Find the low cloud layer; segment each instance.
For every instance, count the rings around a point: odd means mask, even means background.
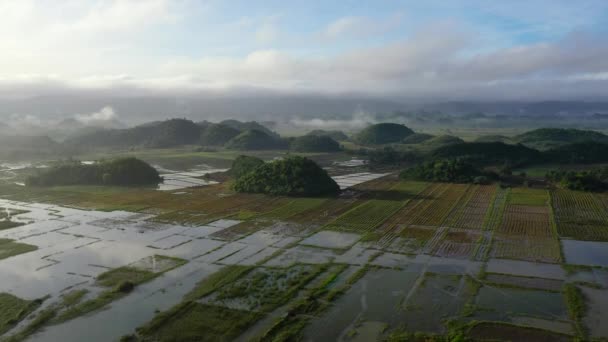
[[[375,116],[361,110],[359,110],[354,113],[350,119],[329,119],[319,118],[305,119],[295,118],[290,121],[294,126],[303,128],[331,130],[343,130],[348,131],[361,129],[369,125],[377,122]]]
[[[118,119],[118,117],[113,108],[109,106],[106,106],[100,110],[100,111],[88,114],[79,114],[75,116],[75,119],[81,123],[88,126],[103,126],[110,125]]]

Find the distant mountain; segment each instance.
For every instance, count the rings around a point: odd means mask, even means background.
[[[0,135],[0,159],[23,160],[42,158],[54,156],[62,152],[62,146],[47,136],[11,136],[2,134],[4,135]]]
[[[198,144],[200,139],[201,132],[201,128],[192,121],[184,119],[172,119],[164,121],[149,123],[131,128],[125,129],[116,129],[102,130],[87,134],[80,135],[66,140],[64,144],[75,147],[101,148],[116,147],[139,147],[162,148],[193,144]]]

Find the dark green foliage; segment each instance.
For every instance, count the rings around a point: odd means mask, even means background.
[[[561,187],[573,190],[598,192],[608,190],[608,167],[598,169],[583,171],[568,171],[558,170],[547,173],[546,178],[549,181]]]
[[[465,142],[461,139],[457,137],[450,135],[439,135],[441,136],[432,137],[432,138],[425,141],[423,143],[427,145],[432,145],[436,147],[438,147],[447,145],[464,143]]]
[[[307,135],[298,137],[291,141],[290,148],[295,151],[300,152],[336,152],[340,150],[340,146],[338,142],[328,136]]]
[[[508,144],[513,142],[511,138],[501,135],[485,135],[479,137],[475,139],[475,142],[500,142]]]
[[[577,332],[580,337],[586,337],[587,333],[587,330],[583,323],[583,319],[586,314],[588,308],[587,307],[586,299],[582,291],[576,285],[572,284],[566,284],[563,288],[563,292],[565,297],[569,312],[570,318],[574,321]]]
[[[201,141],[200,141],[202,145],[217,146],[221,146],[227,143],[231,139],[240,134],[239,130],[229,126],[222,124],[209,124],[204,130],[201,135]]]
[[[400,151],[388,146],[381,149],[370,150],[366,152],[370,164],[374,166],[387,165],[399,165],[418,161],[422,158],[419,155],[413,152],[405,151]]]
[[[573,129],[549,128],[542,128],[540,129],[536,129],[514,137],[514,140],[526,144],[544,144],[545,146],[558,145],[570,143],[587,142],[591,142],[589,141],[608,143],[608,136],[596,131]]]
[[[236,179],[240,178],[244,175],[252,171],[259,166],[264,164],[264,161],[258,158],[251,156],[239,155],[234,161],[230,170],[231,175]]]
[[[223,120],[220,124],[231,127],[238,130],[242,132],[248,130],[255,130],[263,132],[272,137],[279,138],[279,135],[271,130],[265,126],[255,121],[246,122],[242,122],[237,120],[229,119],[231,120]]]
[[[101,161],[90,165],[86,165],[76,161],[72,162],[66,162],[42,171],[40,174],[26,178],[26,185],[31,186],[49,186],[72,185],[115,185],[126,186],[149,185],[155,185],[163,181],[156,169],[145,162],[135,158],[129,157],[107,161]]]
[[[403,145],[404,144],[418,144],[426,141],[433,138],[434,136],[430,134],[422,133],[415,133],[408,136],[402,140]]]
[[[437,149],[431,154],[435,158],[466,158],[472,162],[480,165],[499,164],[509,163],[511,165],[516,166],[539,161],[542,157],[541,152],[522,145],[511,145],[498,142],[488,143],[481,143],[475,142],[473,143],[462,143],[444,146]]]
[[[337,130],[324,130],[319,129],[308,132],[306,135],[327,136],[337,141],[345,141],[349,140],[349,138],[344,132]]]
[[[446,182],[467,183],[477,181],[479,176],[487,176],[477,169],[470,163],[462,159],[446,159],[444,160],[438,160],[427,162],[405,170],[400,173],[400,178],[404,179],[408,179],[429,181]]]
[[[202,128],[190,120],[182,119],[171,119],[164,121],[151,123],[127,129],[102,130],[72,138],[67,140],[64,144],[77,148],[88,147],[92,148],[105,147],[141,147],[162,148],[193,144],[198,144],[201,134]]]
[[[565,145],[551,149],[545,152],[544,155],[545,160],[552,163],[571,163],[580,164],[601,163],[608,162],[608,144],[596,142],[585,142],[579,143]]]
[[[287,147],[285,142],[278,138],[269,135],[261,131],[253,129],[245,131],[236,136],[226,143],[225,147],[229,149],[238,150],[265,150],[282,149]]]
[[[340,189],[336,183],[327,173],[312,160],[302,157],[296,156],[268,163],[258,167],[254,170],[237,179],[234,185],[235,190],[239,192],[264,193],[275,195],[314,196],[321,195],[334,194],[338,193]]]
[[[379,124],[371,125],[360,132],[356,137],[356,141],[361,144],[381,144],[396,143],[400,142],[407,137],[415,133],[412,130],[405,126],[400,124],[390,123],[381,123]]]

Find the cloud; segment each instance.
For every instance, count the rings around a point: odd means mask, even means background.
[[[317,129],[326,129],[351,130],[356,130],[361,129],[377,122],[376,118],[372,115],[360,109],[354,112],[351,118],[347,120],[341,119],[325,119],[321,118],[305,119],[295,118],[291,120],[291,123],[297,127],[301,127]]]
[[[118,119],[118,117],[114,110],[111,106],[106,106],[97,112],[86,114],[79,114],[75,115],[75,119],[83,124],[91,126],[104,126],[110,124]]]
[[[399,12],[389,17],[379,19],[375,19],[359,16],[348,16],[339,18],[329,23],[325,29],[320,34],[321,37],[333,40],[339,38],[352,36],[360,38],[383,33],[396,28],[400,25],[403,17]]]

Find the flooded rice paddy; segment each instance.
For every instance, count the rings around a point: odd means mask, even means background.
[[[474,186],[427,185],[414,193],[401,193],[395,189],[411,189],[414,185],[390,183],[390,193],[377,190],[382,181],[361,173],[352,179],[365,181],[372,196],[391,196],[363,200],[357,197],[305,202],[300,208],[296,200],[272,202],[289,208],[288,214],[277,215],[273,206],[257,215],[241,221],[236,208],[216,219],[186,225],[158,220],[152,209],[140,212],[85,210],[57,205],[0,199],[0,218],[16,224],[0,230],[0,309],[18,316],[0,317],[0,333],[17,341],[116,341],[127,335],[137,340],[212,340],[222,337],[241,341],[266,340],[282,337],[312,341],[367,341],[402,337],[415,332],[428,336],[456,334],[522,340],[556,340],[608,336],[602,318],[608,315],[608,276],[604,242],[563,239],[539,228],[530,233],[518,225],[523,216],[512,219],[495,212],[515,200],[505,191]],[[526,248],[535,244],[535,234],[540,234],[541,248],[527,254],[514,243],[507,248],[499,242],[526,239]],[[555,261],[553,247],[541,250],[548,238],[560,247],[564,260]],[[530,212],[549,215],[550,211],[526,209],[512,215]],[[198,173],[183,173],[172,179],[198,177]],[[498,205],[472,200],[477,197],[489,198]],[[272,210],[281,220],[262,214]],[[362,206],[368,200],[376,200],[373,206]],[[552,258],[538,258],[539,253],[546,253]]]

